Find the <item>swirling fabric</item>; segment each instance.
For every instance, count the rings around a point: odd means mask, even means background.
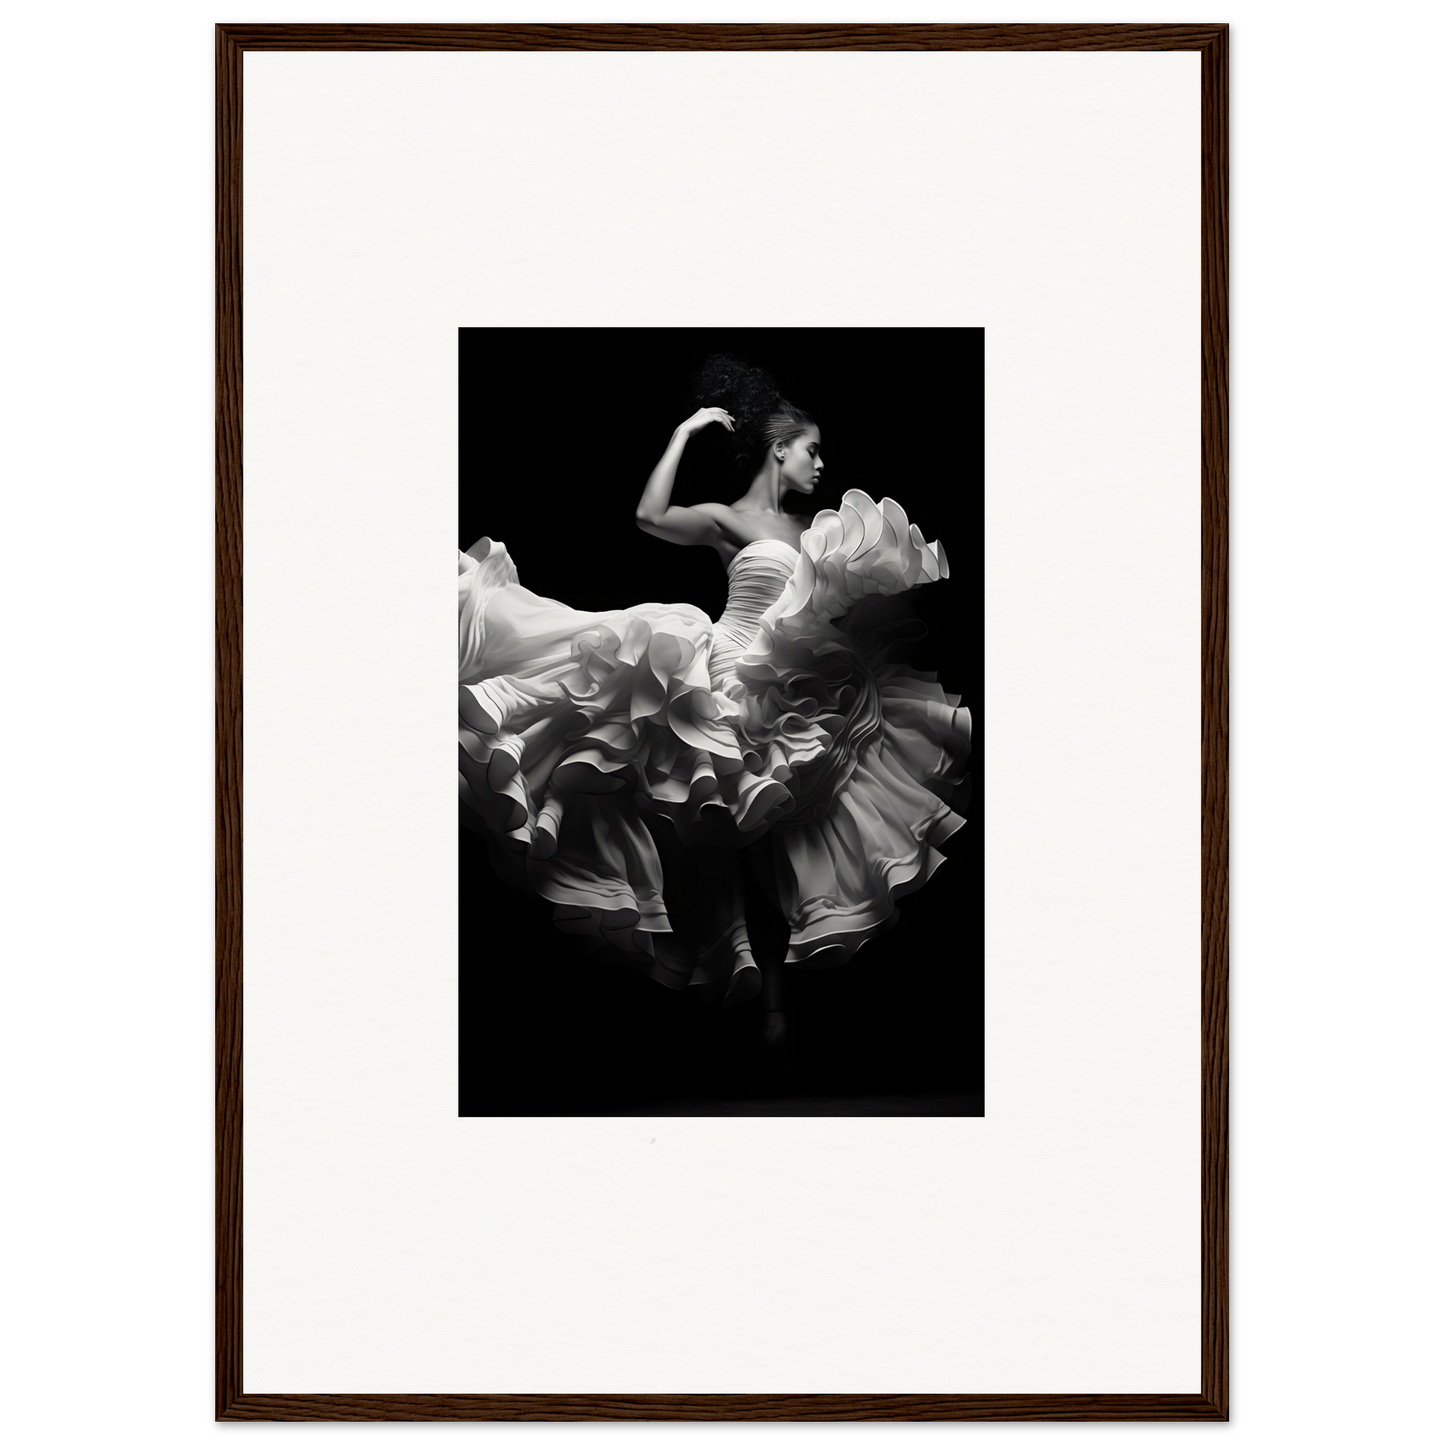
[[[671,987],[698,986],[736,1001],[757,991],[758,978],[743,918],[741,885],[727,853],[773,831],[776,897],[790,928],[789,963],[814,966],[840,962],[896,919],[895,898],[922,885],[943,859],[937,848],[964,820],[951,805],[969,753],[970,713],[934,679],[896,660],[897,648],[916,628],[888,600],[948,575],[947,557],[893,503],[850,490],[837,511],[821,511],[796,550],[782,541],[759,541],[742,548],[730,564],[728,607],[715,624],[695,606],[650,604],[604,613],[582,613],[526,590],[504,545],[486,538],[459,557],[460,793],[463,821],[487,835],[503,876],[553,902],[557,926],[601,940]]]

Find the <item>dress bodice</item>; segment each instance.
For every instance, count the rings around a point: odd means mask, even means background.
[[[724,611],[714,626],[710,670],[714,687],[719,687],[732,676],[737,662],[755,638],[762,615],[781,593],[792,575],[799,556],[797,549],[782,540],[765,539],[746,544],[733,558],[728,567],[728,600]]]

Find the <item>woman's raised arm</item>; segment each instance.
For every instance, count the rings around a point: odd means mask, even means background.
[[[723,537],[716,521],[700,508],[671,505],[670,498],[678,466],[688,440],[693,434],[715,421],[733,430],[733,419],[723,408],[708,407],[700,409],[677,428],[647,482],[635,513],[638,526],[651,534],[682,545],[716,545]]]

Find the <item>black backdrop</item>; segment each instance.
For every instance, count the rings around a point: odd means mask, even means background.
[[[786,396],[815,415],[821,429],[824,478],[808,507],[834,507],[848,487],[895,497],[928,537],[944,541],[952,576],[913,593],[930,632],[913,659],[971,707],[974,733],[967,823],[944,848],[949,860],[919,892],[900,899],[901,921],[839,969],[786,971],[789,1038],[779,1058],[758,1051],[759,1004],[724,1010],[607,965],[550,924],[550,906],[503,886],[491,871],[482,839],[460,830],[460,1111],[464,1116],[650,1112],[981,1112],[983,1076],[983,331],[976,329],[466,329],[460,332],[459,547],[486,535],[505,541],[526,587],[581,609],[602,610],[648,601],[691,601],[716,617],[726,601],[724,566],[710,549],[676,547],[637,530],[632,515],[644,483],[675,426],[696,408],[688,380],[709,351],[732,351],[769,368]],[[688,444],[673,501],[733,501],[749,480],[730,464],[722,431],[713,426]]]

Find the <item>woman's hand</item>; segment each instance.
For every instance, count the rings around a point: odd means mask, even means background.
[[[700,409],[677,427],[675,434],[685,439],[690,437],[714,422],[720,423],[730,431],[735,430],[733,418],[725,409],[718,407],[705,407]]]

